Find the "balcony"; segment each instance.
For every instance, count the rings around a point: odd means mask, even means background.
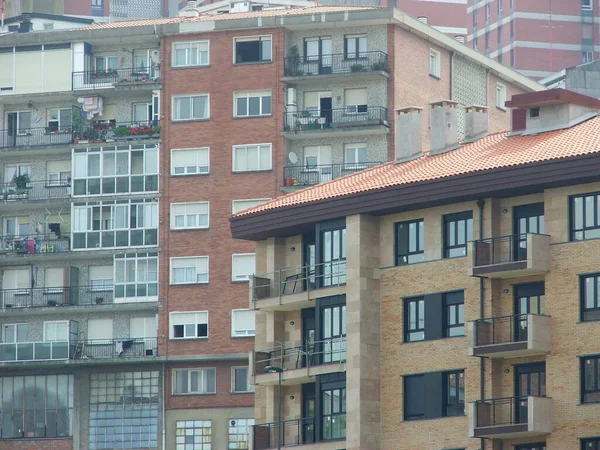
[[[0,343],[0,362],[40,361],[63,360],[68,360],[71,354],[71,346],[69,341],[63,341],[26,342],[8,343]]]
[[[283,344],[273,348],[254,352],[254,363],[255,385],[278,385],[278,373],[265,373],[266,366],[275,366],[283,368],[282,379],[282,385],[295,385],[312,382],[315,376],[345,371],[346,351],[346,336],[335,337],[296,347]]]
[[[55,233],[47,234],[13,235],[0,236],[0,256],[20,256],[27,255],[70,252],[70,237],[67,235],[59,235]]]
[[[147,68],[125,68],[101,70],[92,70],[72,73],[72,90],[90,90],[112,88],[143,88],[154,89],[160,82],[160,74],[157,64]]]
[[[284,114],[284,130],[281,134],[289,139],[300,139],[322,137],[360,136],[389,133],[389,127],[387,109],[381,106],[360,106],[354,107],[332,109],[319,111],[315,110],[289,111]]]
[[[309,418],[286,420],[281,423],[281,442],[278,447],[279,422],[260,424],[254,425],[252,431],[253,450],[265,450],[276,449],[282,447],[298,447],[298,450],[338,450],[345,445],[344,437],[335,440],[325,441],[317,440],[316,423],[317,418],[311,417]],[[337,416],[339,420],[337,424],[333,423],[328,430],[337,435],[344,436],[346,432],[345,425],[345,415]]]
[[[71,188],[70,182],[66,183],[57,181],[42,180],[44,181],[28,181],[24,183],[16,183],[14,182],[2,184],[2,195],[0,198],[5,204],[13,203],[20,204],[23,202],[42,202],[69,199]]]
[[[469,270],[469,275],[491,278],[508,278],[521,277],[542,274],[549,270],[550,250],[550,235],[528,233],[520,235],[509,236],[473,241],[472,266]]]
[[[346,272],[346,260],[336,260],[315,265],[308,265],[297,268],[291,268],[281,269],[275,272],[253,276],[250,280],[251,296],[252,294],[251,308],[267,311],[290,311],[314,306],[315,298],[345,294]]]
[[[18,289],[10,289],[0,290],[1,302],[1,308],[6,309],[34,308],[51,307],[105,305],[114,304],[113,286],[80,286],[76,287],[66,286],[64,287],[45,287]]]
[[[52,131],[44,127],[32,128],[8,129],[0,130],[0,148],[6,149],[24,147],[54,146],[59,145],[67,146],[73,143],[73,133],[70,127]]]
[[[540,437],[552,433],[552,398],[528,396],[529,397],[516,397],[482,400],[469,404],[469,426],[470,437],[477,438],[499,439]]]
[[[316,56],[289,56],[284,59],[284,75],[282,81],[298,84],[307,83],[313,83],[317,80],[338,77],[349,77],[363,79],[382,77],[388,77],[388,54],[378,51],[372,52],[364,52],[360,54],[360,58],[354,58],[348,59],[346,54],[335,54]]]
[[[366,162],[362,163],[349,163],[337,164],[315,165],[304,165],[288,166],[284,167],[284,177],[285,187],[290,189],[301,188],[314,185],[352,174],[359,171],[379,165],[382,162]]]
[[[551,318],[544,315],[525,314],[477,320],[469,323],[469,334],[470,338],[469,355],[493,358],[512,358],[547,354],[551,348]]]

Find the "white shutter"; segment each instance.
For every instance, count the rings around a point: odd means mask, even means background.
[[[232,281],[238,281],[247,280],[250,275],[254,274],[255,270],[255,254],[234,254],[232,257]]]
[[[64,268],[45,268],[45,288],[63,288],[64,284],[66,269]]]
[[[319,107],[319,96],[318,92],[307,92],[305,93],[304,94],[304,108],[312,108]]]
[[[143,317],[141,318],[130,318],[130,337],[135,338],[156,338],[157,336],[156,317]]]
[[[113,278],[113,266],[89,266],[89,279],[90,281],[94,280],[111,279]]]
[[[319,164],[322,165],[328,165],[332,163],[331,154],[331,147],[329,146],[320,146],[319,151]]]
[[[241,335],[253,335],[254,333],[250,331],[255,330],[255,311],[251,310],[232,310],[232,336]]]
[[[66,172],[70,172],[71,170],[71,162],[68,160],[64,161],[51,161],[47,162],[47,172],[52,173]]]
[[[88,340],[100,340],[113,339],[113,319],[88,319],[88,331],[87,336]]]
[[[175,167],[179,167],[196,166],[197,162],[197,158],[198,150],[176,150],[178,151],[173,151],[172,156],[173,159],[171,164]]]
[[[25,289],[31,287],[31,278],[29,269],[5,269],[3,277],[3,289]]]
[[[201,312],[171,313],[170,318],[170,326],[178,325],[195,324],[201,323],[200,324],[208,323],[208,311],[199,311]]]
[[[367,89],[363,88],[359,89],[345,89],[345,106],[366,105],[367,103]]]
[[[240,211],[256,206],[264,202],[271,200],[271,198],[264,198],[260,199],[248,199],[232,200],[232,214],[236,214]]]

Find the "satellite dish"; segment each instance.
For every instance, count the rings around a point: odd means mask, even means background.
[[[295,152],[290,152],[288,155],[288,157],[290,161],[292,164],[296,164],[298,161],[298,157]]]

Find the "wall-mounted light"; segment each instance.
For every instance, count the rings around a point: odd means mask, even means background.
[[[292,247],[289,249],[293,252],[297,249],[294,247]]]
[[[504,214],[507,214],[508,213],[508,209],[506,208],[504,208],[503,211]]]
[[[294,321],[290,321],[290,325],[293,326],[295,325],[295,322]]]
[[[504,294],[509,293],[509,289],[504,289],[503,292],[506,293]]]
[[[510,374],[510,370],[511,369],[508,368],[504,369],[504,373],[508,374],[509,372]]]
[[[290,395],[290,400],[294,400],[295,398],[295,396],[294,395]]]

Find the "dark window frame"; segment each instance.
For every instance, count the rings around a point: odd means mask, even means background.
[[[600,320],[600,273],[582,275],[579,277],[580,281],[580,320],[583,322]],[[594,307],[586,308],[587,296],[586,281],[590,279],[592,280],[593,298]]]
[[[424,219],[420,217],[420,219],[398,222],[394,224],[395,228],[395,265],[400,266],[413,264],[424,261]],[[410,250],[411,240],[411,225],[416,224],[415,231],[416,235],[414,239],[417,248],[414,252]],[[401,242],[400,235],[400,230],[402,226],[407,226],[406,238],[406,242]],[[411,261],[411,257],[414,257],[421,254],[422,258],[416,261]]]
[[[443,376],[444,390],[443,411],[444,417],[450,417],[465,416],[465,383],[464,379],[465,373],[464,369],[452,371],[444,372]],[[462,377],[463,388],[462,401],[460,399],[460,383]],[[457,377],[455,386],[451,386],[451,380],[453,376]],[[452,401],[452,395],[454,392],[455,401]]]
[[[408,421],[421,420],[425,418],[425,402],[424,400],[419,412],[408,414],[407,413],[410,409],[408,406],[407,396],[409,380],[415,380],[420,379],[424,392],[424,388],[425,374],[415,374],[413,375],[407,375],[403,377],[403,388],[404,392],[403,397],[403,420]],[[425,394],[423,391],[423,399],[425,398]]]
[[[367,57],[368,50],[366,50],[363,52],[360,51],[360,40],[363,39],[365,40],[366,46],[368,48],[368,36],[364,35],[350,35],[348,36],[344,36],[344,58],[347,60],[354,60],[363,58],[363,59]],[[355,50],[353,53],[349,53],[349,46],[348,44],[350,40],[355,40]]]
[[[600,238],[600,193],[598,192],[585,193],[587,194],[574,195],[569,197],[569,215],[570,237],[570,241],[580,241]],[[588,197],[593,198],[593,204],[591,205],[593,209],[592,216],[589,217],[594,225],[588,226],[587,223],[588,221],[586,216],[588,215],[586,201]],[[577,218],[578,201],[580,201],[581,213],[578,221]],[[586,237],[586,234],[594,231],[598,232],[598,236]],[[581,221],[581,227],[578,227],[577,222]],[[580,238],[576,236],[580,233]]]
[[[581,450],[600,450],[600,437],[595,437],[597,438],[589,438],[581,439]],[[590,446],[586,445],[588,444],[593,444]]]
[[[238,39],[234,39],[234,64],[254,64],[273,63],[273,36],[257,36],[255,37],[247,37],[248,38],[254,38],[252,39],[246,39],[246,37],[242,37]],[[257,43],[258,47],[258,60],[240,61],[238,48],[238,44],[243,43],[247,43],[250,42]],[[269,59],[264,59],[263,48],[262,41],[269,41],[271,46],[270,57]]]
[[[422,295],[421,297],[416,297],[404,299],[404,342],[420,342],[425,340],[425,299]],[[410,327],[410,309],[412,304],[416,304],[416,312],[415,321],[416,325],[414,329]],[[409,337],[416,333],[422,333],[422,339],[413,339]],[[419,327],[419,323],[422,316],[423,327]]]
[[[346,435],[345,431],[342,436],[333,436],[333,433],[326,436],[326,427],[324,426],[326,418],[331,418],[331,424],[337,419],[346,418],[346,406],[347,388],[344,382],[344,386],[333,386],[324,388],[320,391],[321,401],[321,413],[320,418],[322,425],[322,441],[328,441],[344,439]],[[330,412],[326,415],[324,411],[325,401],[325,395],[328,391],[331,395],[330,398],[332,403],[331,404]],[[337,411],[334,410],[334,400],[333,391],[338,391],[339,393]],[[330,432],[332,432],[333,428],[330,428]]]
[[[445,293],[442,298],[443,306],[443,312],[444,316],[443,319],[444,337],[448,338],[465,336],[465,323],[464,318],[465,314],[464,307],[464,291],[458,291],[460,292]],[[451,330],[456,329],[462,329],[462,334],[451,334]],[[457,293],[461,294],[461,298],[455,297]],[[462,308],[462,323],[460,320],[461,310]]]
[[[448,214],[444,215],[442,220],[443,230],[443,258],[448,259],[468,256],[467,255],[467,247],[468,243],[473,237],[473,211],[463,211],[463,212]],[[459,244],[450,245],[451,239],[449,230],[450,224],[454,223],[454,235],[453,237],[456,242],[462,241],[459,231],[459,222],[464,222],[464,241]],[[452,255],[453,250],[464,249],[463,254],[457,255]]]
[[[539,118],[540,116],[540,108],[538,107],[532,107],[534,108],[529,108],[529,117],[532,118]]]
[[[581,358],[581,403],[600,403],[600,382],[599,378],[600,372],[600,355],[590,356]],[[586,366],[591,362],[593,373],[589,385],[586,378]],[[586,398],[587,395],[595,395],[597,399],[591,400]],[[588,386],[593,386],[589,388]]]

